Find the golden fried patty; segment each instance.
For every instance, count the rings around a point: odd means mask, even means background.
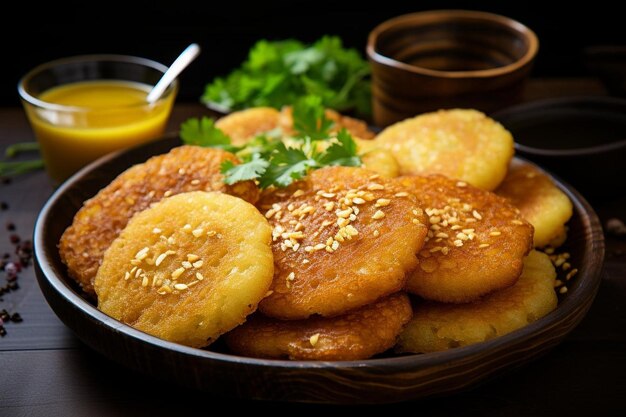
[[[443,110],[418,116],[389,126],[374,139],[383,147],[390,150],[400,164],[402,174],[440,174],[467,182],[482,189],[493,190],[504,178],[509,163],[514,153],[514,145],[512,135],[498,123],[477,110]]]
[[[363,163],[363,168],[376,172],[387,178],[396,178],[400,173],[400,168],[396,159],[390,151],[379,146],[378,142],[371,140],[365,140],[356,138],[357,150]]]
[[[417,203],[415,197],[393,180],[385,179],[370,171],[359,168],[329,167],[314,171],[305,179],[286,189],[267,192],[262,196],[259,206],[273,227],[273,248],[275,267],[273,293],[261,302],[260,309],[265,315],[281,319],[304,319],[313,314],[335,316],[370,303],[384,296],[397,292],[405,285],[407,273],[416,266],[416,253],[422,246],[426,232],[426,216]]]
[[[534,226],[534,247],[543,247],[549,244],[562,243],[565,232],[565,225],[573,213],[573,206],[567,195],[560,190],[547,175],[530,165],[512,164],[507,175],[495,192],[499,195],[506,198],[520,210],[522,216]]]
[[[221,118],[216,122],[216,126],[230,136],[234,145],[241,145],[253,138],[257,136],[274,130],[278,128],[283,136],[289,136],[294,134],[292,112],[291,107],[284,107],[281,111],[268,107],[256,107],[234,112]],[[353,136],[363,139],[370,139],[374,137],[374,133],[370,131],[366,123],[357,119],[342,115],[331,109],[326,109],[326,117],[335,123],[331,131],[336,132],[344,128],[348,130]]]
[[[397,348],[398,352],[408,352],[423,353],[439,351],[486,341],[521,328],[553,311],[557,305],[557,298],[554,288],[556,274],[553,266],[547,255],[533,250],[524,261],[524,268],[521,277],[514,286],[493,293],[478,301],[466,304],[446,304],[431,302],[417,303],[414,309],[414,316],[400,336]]]
[[[398,293],[374,303],[340,316],[329,318],[314,317],[305,320],[285,321],[268,318],[259,314],[253,316],[243,325],[225,335],[226,342],[232,351],[241,355],[265,358],[304,360],[355,360],[366,359],[378,353],[383,352],[392,347],[404,325],[411,319],[412,312],[408,297],[403,293]]]
[[[270,247],[271,229],[268,223],[255,207],[239,198],[216,192],[209,193],[199,191],[180,194],[166,199],[135,215],[107,250],[95,280],[95,288],[98,298],[98,308],[110,316],[145,332],[163,339],[195,347],[203,347],[215,340],[218,336],[244,322],[246,316],[256,310],[257,305],[267,292],[273,276],[273,260]]]
[[[172,149],[169,153],[153,157],[144,163],[133,166],[121,174],[94,197],[86,201],[76,215],[71,226],[62,235],[59,245],[61,259],[67,265],[69,275],[79,283],[85,292],[93,294],[93,282],[105,251],[135,213],[139,212],[165,197],[183,192],[199,190],[220,191],[234,195],[252,203],[258,199],[258,189],[252,181],[238,183],[231,186],[224,184],[220,166],[224,161],[238,162],[233,154],[221,150],[191,146],[182,146]]]
[[[485,294],[514,284],[522,272],[522,259],[532,248],[533,227],[521,218],[518,210],[503,198],[465,183],[440,176],[411,176],[398,179],[415,194],[429,217],[430,229],[424,246],[418,253],[419,265],[410,276],[407,285],[408,291],[430,300],[456,303],[472,301]]]

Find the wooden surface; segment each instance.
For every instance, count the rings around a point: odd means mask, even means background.
[[[8,335],[0,340],[0,416],[41,416],[74,415],[104,416],[119,415],[198,415],[197,409],[209,415],[215,403],[223,401],[235,410],[254,404],[257,410],[288,410],[292,412],[327,411],[324,406],[234,402],[159,382],[127,370],[105,359],[84,346],[58,319],[47,305],[36,283],[32,267],[20,274],[19,291],[1,296],[0,307],[20,312],[25,322],[6,325]],[[608,236],[605,273],[598,296],[586,318],[559,346],[542,358],[522,368],[467,392],[444,398],[436,398],[411,404],[416,413],[423,415],[479,414],[485,416],[522,416],[623,415],[626,411],[626,251],[626,240]],[[7,221],[15,223],[18,233],[25,238],[31,235],[37,213],[53,190],[42,172],[17,177],[10,185],[0,185],[0,200],[9,203],[9,210],[0,212],[0,254],[13,249],[4,226]],[[530,98],[605,93],[599,84],[585,80],[558,80],[549,82],[533,81],[527,94]],[[0,151],[10,143],[32,139],[32,135],[21,109],[0,109]],[[610,200],[592,202],[603,222],[612,217],[626,218],[626,196],[616,196]],[[196,105],[177,105],[170,124],[174,128],[188,116],[205,114],[204,110]],[[386,405],[383,412],[394,412],[400,406]],[[0,273],[0,285],[4,285],[4,273]]]

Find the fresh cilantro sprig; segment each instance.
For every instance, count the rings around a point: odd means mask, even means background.
[[[247,60],[239,67],[226,76],[216,78],[206,86],[202,101],[211,106],[227,111],[237,110],[257,106],[268,106],[277,108],[294,103],[298,98],[307,95],[317,95],[325,106],[340,111],[355,111],[358,116],[367,117],[371,114],[371,104],[370,67],[357,50],[344,47],[340,38],[335,36],[324,36],[314,43],[308,45],[293,39],[278,41],[260,40],[250,49]]]
[[[228,184],[249,180],[256,180],[261,188],[266,188],[271,186],[286,187],[296,180],[303,179],[311,170],[329,166],[341,165],[346,166],[359,166],[363,163],[357,153],[356,142],[344,128],[334,137],[330,131],[334,123],[326,118],[321,100],[314,97],[305,97],[295,104],[293,110],[294,129],[296,132],[292,146],[288,146],[280,140],[262,136],[255,138],[242,147],[233,146],[231,140],[225,133],[215,126],[211,119],[189,119],[181,125],[180,136],[185,144],[220,148],[234,152],[243,162],[237,165],[230,161],[225,161],[220,168],[224,176],[224,182]]]

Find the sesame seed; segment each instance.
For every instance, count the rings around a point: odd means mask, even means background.
[[[130,270],[130,274],[134,274],[134,273],[137,269],[138,267],[136,266],[132,266],[134,267]]]
[[[490,244],[486,243],[482,243],[484,244],[480,244],[479,247],[480,248],[485,248],[490,246]]]
[[[335,193],[331,193],[325,192],[321,194],[322,197],[329,198],[333,198],[337,195]]]
[[[142,274],[143,270],[140,268],[138,268],[135,273],[134,276],[135,274],[135,278],[137,278]]]
[[[440,232],[435,235],[435,236],[441,238],[449,238],[449,235],[445,233],[441,232]]]
[[[561,280],[557,279],[554,283],[554,287],[559,287],[563,285],[563,282]]]
[[[429,220],[431,224],[436,224],[441,222],[441,217],[437,216],[431,216]]]
[[[568,292],[568,288],[566,286],[562,286],[559,290],[560,295],[561,294],[564,294]]]
[[[154,229],[153,227],[152,233],[155,234],[160,234],[162,231],[162,229],[155,227]]]
[[[157,257],[155,264],[155,266],[159,266],[168,255],[168,253],[166,252],[161,254]]]
[[[158,289],[157,292],[159,295],[164,295],[172,292],[171,288],[167,285],[165,285]]]
[[[570,280],[572,277],[578,273],[578,269],[572,269],[566,276],[566,280]]]
[[[303,195],[304,193],[304,191],[299,189],[300,190],[296,190],[293,194],[293,197],[299,197]]]
[[[309,260],[305,258],[306,259],[303,259],[302,263],[305,264],[311,263],[310,262],[310,260]]]
[[[325,249],[326,251],[330,253],[334,252],[333,251],[332,247],[327,245],[326,244]]]
[[[516,219],[514,221],[513,219],[511,223],[515,225],[521,225],[525,224],[521,221]]]
[[[383,190],[385,187],[382,185],[377,183],[373,183],[367,186],[367,190],[373,191],[376,190]]]
[[[203,276],[200,272],[196,272],[195,277],[196,275],[197,280],[201,281],[205,278]]]
[[[458,234],[457,232],[456,238],[462,240],[467,240],[469,239],[467,235],[465,233],[461,232],[459,232]]]
[[[171,278],[175,280],[185,271],[185,268],[182,267],[175,270],[171,273]]]
[[[189,269],[193,266],[192,265],[191,263],[187,261],[185,261],[181,262],[181,263],[184,269]]]
[[[385,213],[383,211],[379,210],[377,210],[374,214],[373,216],[372,214],[372,219],[377,220],[381,219],[385,217]]]
[[[333,241],[332,245],[331,243],[331,247],[333,250],[337,250],[339,246],[339,242],[337,241]]]
[[[463,245],[463,241],[459,239],[458,239],[453,242],[453,244],[457,247],[462,247]]]
[[[408,195],[408,193],[406,192],[400,192],[395,194],[395,197],[407,197]]]
[[[562,264],[562,269],[565,271],[569,270],[571,268],[571,264],[568,262],[564,262],[563,266]]]
[[[456,184],[457,187],[466,187],[467,185],[467,183],[463,181],[458,181]]]
[[[198,255],[192,254],[188,254],[187,256],[187,260],[190,262],[194,262],[198,260],[200,257]]]
[[[164,194],[163,196],[166,198],[172,195],[172,190],[167,190]]]
[[[355,236],[359,234],[358,230],[351,225],[347,225],[345,229],[350,236]]]
[[[363,198],[357,197],[353,199],[353,203],[359,205],[364,204],[366,202]]]
[[[186,231],[190,231],[192,228],[193,227],[189,224],[185,224],[182,229],[182,230]]]
[[[321,250],[325,248],[326,246],[325,244],[321,243],[320,244],[316,244],[313,248],[313,250]]]
[[[305,247],[304,248],[305,252],[311,252],[315,249],[314,248],[313,246],[307,246]]]
[[[313,335],[309,338],[310,345],[314,347],[318,342],[320,335],[321,334],[317,333]]]
[[[413,218],[412,221],[413,224],[421,224],[421,223],[417,218]]]
[[[208,231],[207,234],[208,237],[212,237],[218,234],[217,233],[216,231]]]
[[[188,285],[183,283],[176,283],[174,286],[175,289],[178,290],[186,290],[188,287]]]
[[[373,237],[378,237],[380,234],[379,230],[374,230],[373,235],[375,236]]]
[[[499,231],[493,231],[488,234],[491,236],[500,236],[501,234],[501,232]]]
[[[148,284],[148,277],[144,275],[142,281],[142,287],[146,287]]]
[[[292,281],[295,279],[295,274],[293,271],[289,273],[287,277],[287,280]]]
[[[442,254],[447,255],[449,252],[449,248],[447,247],[443,247],[441,250]]]
[[[193,236],[198,237],[202,235],[205,229],[199,228],[192,231]]]
[[[173,244],[175,243],[175,239],[171,236],[167,238],[167,240],[168,244]]]
[[[472,214],[477,220],[481,220],[482,218],[482,217],[475,209],[474,211],[473,209]]]
[[[441,246],[437,246],[432,248],[428,251],[431,253],[434,253],[442,250],[442,247]]]
[[[454,230],[458,230],[462,228],[462,226],[458,225],[453,225],[451,228],[451,230],[456,231]]]
[[[348,218],[352,213],[352,209],[350,208],[348,208],[344,210],[337,210],[335,214],[336,214],[337,217],[346,218]]]
[[[144,248],[140,250],[136,253],[135,258],[136,259],[140,261],[146,258],[148,254],[149,250],[149,248],[148,247],[144,247]]]
[[[327,211],[332,211],[334,208],[335,203],[333,202],[329,202],[324,204],[324,209]]]
[[[125,274],[124,279],[127,280],[129,279],[131,275],[130,272],[126,271]]]
[[[382,207],[387,206],[389,205],[391,201],[390,199],[381,198],[377,200],[375,204],[376,207]]]

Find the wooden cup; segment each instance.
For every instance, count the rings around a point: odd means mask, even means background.
[[[457,10],[436,10],[399,16],[382,23],[370,33],[367,45],[367,54],[372,66],[373,109],[374,123],[382,127],[420,113],[446,108],[473,108],[486,112],[490,112],[520,101],[524,83],[528,76],[538,49],[538,39],[532,30],[520,23],[507,17],[484,12]]]

